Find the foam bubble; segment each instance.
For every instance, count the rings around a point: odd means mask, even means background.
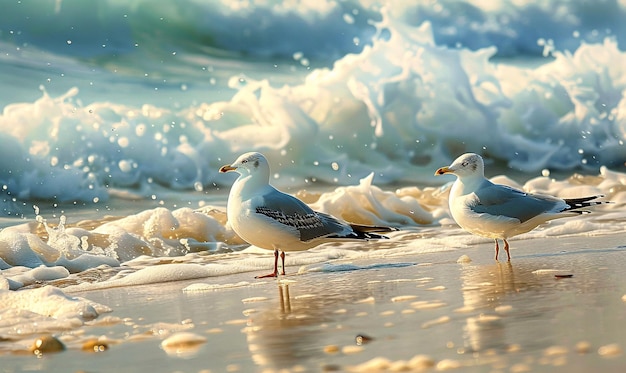
[[[88,300],[80,297],[68,296],[60,289],[50,286],[45,286],[40,288],[23,290],[16,292],[8,290],[0,290],[0,302],[7,306],[2,309],[2,319],[12,319],[11,324],[0,328],[0,332],[5,335],[12,335],[16,337],[26,336],[30,334],[37,334],[48,333],[59,330],[70,330],[82,326],[84,322],[95,319],[100,315],[112,311],[109,307]]]

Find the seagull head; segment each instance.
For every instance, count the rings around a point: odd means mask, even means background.
[[[220,173],[224,173],[234,171],[242,175],[251,175],[255,173],[260,170],[265,171],[265,173],[269,174],[269,165],[267,160],[263,154],[256,152],[249,152],[242,155],[238,157],[236,161],[231,164],[222,166],[219,170]]]
[[[482,158],[480,155],[473,153],[467,153],[460,156],[449,166],[439,168],[435,173],[435,175],[453,174],[460,178],[475,176],[484,177],[484,163]]]

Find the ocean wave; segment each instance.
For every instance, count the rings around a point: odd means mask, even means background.
[[[626,55],[613,40],[583,45],[573,53],[555,51],[537,67],[492,62],[495,47],[478,50],[452,49],[437,45],[429,22],[415,28],[394,18],[391,11],[384,11],[371,46],[337,60],[331,68],[312,69],[302,82],[277,86],[268,79],[253,79],[240,72],[219,87],[229,89],[222,100],[207,102],[195,93],[200,102],[184,107],[127,104],[121,91],[113,101],[97,101],[84,105],[76,87],[55,98],[45,93],[37,101],[6,105],[0,119],[3,159],[0,170],[6,212],[12,212],[19,201],[41,199],[90,202],[105,201],[111,188],[132,188],[148,199],[155,185],[178,190],[198,190],[231,184],[232,179],[217,172],[218,168],[245,151],[258,150],[270,158],[276,184],[296,187],[318,182],[346,185],[373,172],[378,183],[430,183],[433,171],[466,151],[481,153],[495,167],[508,167],[532,174],[543,169],[597,171],[601,165],[621,170],[626,158],[626,124],[623,93],[626,88]],[[153,88],[139,84],[131,88],[149,102]]]
[[[0,38],[23,47],[31,46],[105,63],[111,59],[130,54],[166,58],[176,52],[190,52],[216,56],[291,58],[294,54],[303,55],[306,59],[329,63],[350,53],[359,53],[366,46],[371,46],[376,29],[371,23],[380,21],[386,8],[397,18],[415,27],[427,22],[431,22],[435,43],[453,48],[468,48],[472,50],[495,46],[497,56],[508,57],[524,55],[541,56],[547,48],[574,51],[584,42],[600,42],[607,37],[614,37],[623,46],[626,29],[622,21],[626,15],[626,9],[620,1],[592,2],[556,0],[533,2],[499,0],[487,2],[446,0],[442,1],[395,2],[365,0],[337,1],[304,0],[289,2],[246,1],[240,2],[221,0],[204,1],[188,0],[156,3],[148,0],[100,1],[94,5],[78,0],[44,0],[37,2],[18,2],[6,4],[0,17]]]

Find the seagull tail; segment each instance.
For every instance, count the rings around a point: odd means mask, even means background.
[[[597,205],[613,203],[609,201],[594,201],[595,199],[604,197],[604,195],[594,195],[596,196],[582,197],[583,198],[564,199],[568,206],[564,211],[569,211],[581,214],[588,213],[590,211],[583,210],[579,210],[579,209]]]

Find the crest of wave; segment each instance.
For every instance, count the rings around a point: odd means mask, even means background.
[[[267,153],[273,165],[284,174],[346,184],[352,176],[362,177],[374,170],[379,182],[427,180],[433,169],[468,151],[482,153],[511,167],[531,172],[547,168],[558,169],[587,168],[597,170],[599,165],[620,166],[626,154],[623,114],[624,62],[625,56],[609,38],[602,44],[584,44],[573,54],[548,51],[554,58],[544,60],[542,66],[532,69],[520,64],[496,64],[489,59],[497,52],[493,47],[475,51],[442,47],[434,44],[430,24],[412,27],[395,20],[383,10],[383,20],[376,24],[378,31],[371,46],[338,60],[332,68],[314,70],[302,85],[273,87],[266,81],[252,81],[239,76],[232,79],[231,86],[240,90],[231,101],[207,105],[199,111],[214,130],[213,134],[234,155],[245,149],[258,149]],[[334,162],[340,167],[327,167]]]
[[[626,54],[620,51],[615,40],[607,39],[601,44],[584,44],[573,54],[568,53],[552,52],[554,60],[534,70],[505,67],[501,68],[498,75],[503,83],[504,91],[514,104],[508,109],[503,111],[500,121],[503,148],[500,152],[513,166],[526,170],[534,170],[542,168],[569,169],[580,166],[597,169],[599,165],[614,166],[624,166],[623,161],[626,157],[626,118],[624,113],[626,108],[626,97],[622,94],[626,88]]]
[[[201,188],[212,183],[230,185],[231,179],[217,174],[217,168],[247,150],[257,150],[266,153],[272,165],[276,185],[298,186],[315,180],[348,185],[374,171],[378,183],[428,181],[434,169],[467,151],[479,152],[513,167],[530,172],[545,168],[564,169],[621,165],[626,157],[624,142],[626,137],[625,106],[625,55],[610,38],[602,44],[584,44],[573,54],[550,51],[554,59],[535,69],[517,65],[494,64],[495,47],[474,51],[436,46],[429,23],[414,28],[392,17],[383,9],[371,46],[337,60],[332,68],[313,70],[302,84],[274,87],[267,81],[254,81],[242,76],[233,77],[229,85],[238,92],[228,101],[201,104],[178,112],[149,105],[138,107],[102,102],[81,106],[75,89],[56,99],[45,95],[37,102],[8,105],[0,117],[1,143],[0,184],[20,200],[35,198],[69,201],[102,201],[107,198],[107,187],[138,187],[149,196],[151,183],[182,189]]]

